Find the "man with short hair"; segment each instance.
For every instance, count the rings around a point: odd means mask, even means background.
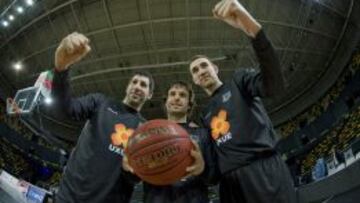
[[[250,39],[260,64],[260,72],[253,69],[241,69],[235,72],[230,80],[224,83],[218,77],[219,68],[207,57],[203,55],[194,56],[190,64],[190,71],[194,83],[204,89],[211,98],[203,112],[202,119],[204,125],[211,133],[212,138],[216,143],[216,149],[221,176],[220,187],[220,201],[226,203],[250,202],[259,203],[271,202],[282,203],[288,203],[295,202],[295,192],[290,174],[286,165],[276,151],[276,136],[271,122],[261,101],[261,97],[269,97],[281,93],[284,89],[284,82],[279,61],[271,44],[260,25],[237,0],[221,0],[215,7],[213,11],[215,17],[222,20],[235,28],[242,30]]]
[[[59,191],[56,195],[56,203],[106,203],[110,202],[115,203],[121,203],[130,202],[134,186],[138,182],[138,178],[122,169],[123,150],[126,146],[128,138],[144,119],[139,112],[145,102],[151,98],[154,87],[154,82],[152,76],[147,73],[138,72],[131,77],[127,86],[125,98],[120,102],[107,98],[101,94],[89,94],[83,97],[77,98],[72,98],[70,92],[69,75],[69,66],[78,61],[86,55],[90,50],[89,41],[84,35],[77,33],[72,33],[63,39],[56,51],[55,58],[55,72],[52,93],[56,107],[61,109],[74,120],[81,120],[86,121],[85,125],[81,133],[76,146],[69,159],[61,181]]]
[[[186,169],[190,174],[185,178],[171,185],[161,186],[152,185],[144,182],[144,203],[209,203],[208,190],[208,186],[215,183],[217,178],[216,174],[215,155],[210,138],[205,129],[197,127],[189,121],[189,117],[195,104],[195,96],[193,91],[191,85],[181,81],[172,84],[166,91],[165,108],[168,120],[174,121],[183,127],[189,133],[194,144],[195,150],[192,150],[191,155],[194,157],[195,163]]]

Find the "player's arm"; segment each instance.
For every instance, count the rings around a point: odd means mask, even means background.
[[[230,25],[235,28],[240,29],[247,35],[252,38],[255,38],[258,33],[260,32],[261,28],[261,26],[250,14],[237,0],[223,0],[218,3],[214,6],[213,13],[214,17],[219,19],[222,20]]]
[[[215,142],[212,138],[211,135],[211,131],[206,127],[206,123],[202,114],[200,117],[200,123],[203,130],[200,131],[200,136],[202,140],[202,143],[201,148],[204,159],[205,164],[205,168],[203,172],[200,176],[201,179],[208,185],[217,185],[220,179],[220,171],[218,165],[217,156],[215,148],[216,146]],[[205,112],[201,113],[204,114]]]
[[[203,151],[203,155],[205,162],[205,169],[201,177],[207,185],[215,185],[219,182],[220,178],[220,173],[217,162],[217,156],[215,150],[215,145],[214,141],[210,138],[212,136],[204,136],[205,140],[205,143]]]
[[[260,72],[256,74],[252,73],[249,75],[243,75],[241,74],[235,77],[241,86],[243,88],[254,96],[271,96],[284,90],[284,81],[279,60],[272,45],[266,36],[261,26],[242,5],[241,3],[236,0],[222,0],[214,7],[213,13],[215,17],[227,23],[233,27],[242,30],[246,35],[250,37],[254,49],[260,64]]]
[[[52,96],[57,109],[59,108],[75,120],[84,120],[90,117],[92,113],[98,105],[104,98],[101,94],[90,94],[86,96],[78,98],[71,98],[69,78],[69,67],[73,64],[80,60],[90,52],[89,40],[83,35],[78,33],[72,33],[63,39],[60,44],[56,50],[55,57],[55,67],[53,83]]]
[[[128,182],[132,184],[136,184],[142,180],[134,173],[134,172],[133,168],[129,165],[127,155],[126,157],[125,153],[122,159],[122,175]]]
[[[194,160],[192,165],[187,167],[186,169],[187,175],[187,177],[193,176],[197,176],[201,174],[204,170],[205,168],[205,164],[203,156],[199,145],[195,140],[191,140],[194,147],[190,152],[193,159]]]

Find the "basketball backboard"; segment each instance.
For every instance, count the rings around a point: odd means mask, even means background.
[[[32,112],[32,111],[36,105],[40,95],[40,88],[38,87],[29,87],[17,91],[16,95],[15,95],[14,99],[8,99],[7,102],[7,114],[11,115],[16,114],[27,114]]]

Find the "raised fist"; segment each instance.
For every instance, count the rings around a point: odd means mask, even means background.
[[[223,0],[216,4],[216,5],[213,10],[213,13],[214,17],[220,19],[224,21],[235,28],[241,29],[242,30],[249,36],[254,38],[261,28],[261,26],[248,12],[237,0]]]
[[[67,70],[69,66],[75,63],[80,60],[85,56],[88,54],[91,49],[89,45],[89,39],[82,34],[75,32],[71,34],[70,34],[63,39],[60,44],[57,48],[55,54],[55,69],[58,71],[63,71]]]

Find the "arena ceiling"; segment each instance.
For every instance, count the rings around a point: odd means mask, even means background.
[[[5,27],[0,23],[0,68],[1,87],[7,96],[11,96],[16,90],[33,85],[40,72],[53,67],[54,52],[61,39],[74,30],[83,33],[91,39],[92,51],[90,55],[72,67],[71,80],[73,93],[78,96],[93,92],[100,92],[122,101],[127,80],[134,69],[142,69],[150,71],[154,76],[157,84],[154,99],[146,104],[143,113],[148,118],[163,117],[161,105],[165,88],[175,80],[190,80],[187,63],[193,54],[205,54],[214,59],[221,69],[221,79],[230,78],[234,69],[257,66],[257,61],[247,37],[239,31],[212,17],[211,10],[218,1],[211,0],[35,0],[33,6],[25,6],[22,15],[16,12],[17,6],[24,5],[25,0],[0,0],[1,20],[6,20],[10,23]],[[311,102],[302,102],[301,105],[293,104],[307,93],[314,92],[325,75],[332,75],[332,80],[327,79],[318,94],[325,91],[335,80],[345,65],[334,67],[335,59],[347,61],[350,56],[347,52],[342,47],[344,42],[359,38],[354,30],[359,30],[359,23],[354,20],[359,18],[359,1],[353,0],[242,0],[243,4],[263,26],[277,51],[288,86],[287,91],[278,93],[278,97],[264,100],[272,117],[283,109],[298,107],[298,112]],[[200,107],[206,102],[206,94],[196,87],[197,102]],[[13,64],[20,60],[24,66],[21,71],[14,71]],[[7,20],[10,14],[16,16],[13,21]]]

